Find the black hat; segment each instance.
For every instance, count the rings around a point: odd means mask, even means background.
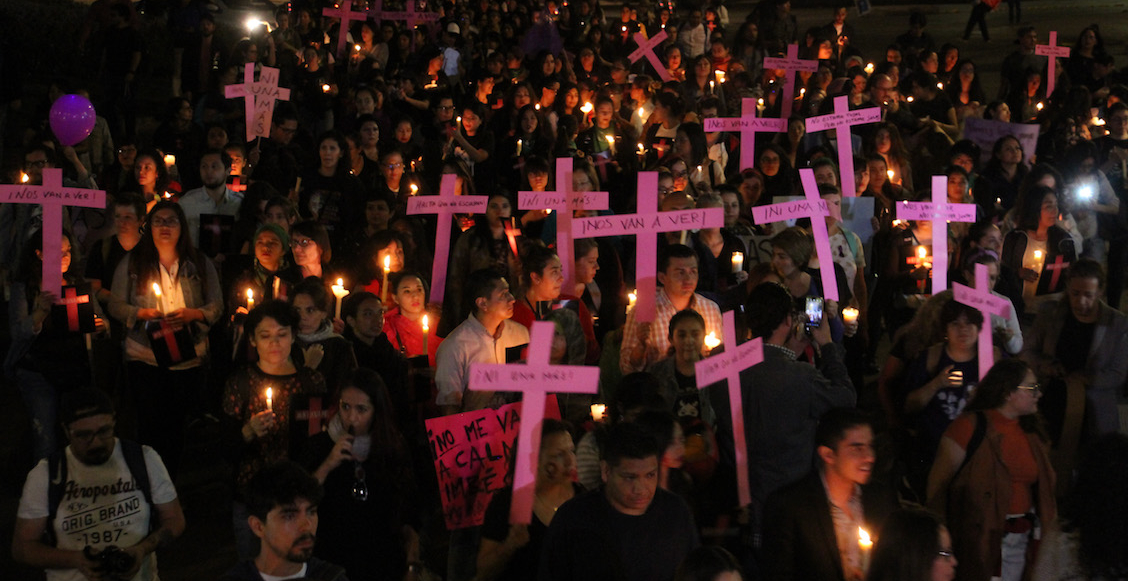
[[[97,415],[106,414],[115,414],[112,402],[108,396],[101,390],[89,387],[83,387],[62,394],[59,416],[61,422],[65,427],[78,420]]]

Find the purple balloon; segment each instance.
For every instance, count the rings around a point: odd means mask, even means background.
[[[71,94],[62,96],[54,102],[50,110],[49,119],[51,128],[58,139],[64,146],[72,146],[78,144],[90,134],[95,126],[96,118],[95,109],[88,99],[79,95]]]

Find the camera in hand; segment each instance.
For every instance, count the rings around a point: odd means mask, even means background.
[[[104,573],[112,577],[122,576],[129,572],[134,566],[134,557],[120,548],[111,544],[98,553],[94,553],[92,546],[86,546],[83,550],[83,554],[87,559],[98,563],[99,569]]]

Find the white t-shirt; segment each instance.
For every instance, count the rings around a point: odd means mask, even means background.
[[[150,507],[131,475],[118,439],[111,460],[100,466],[88,466],[75,459],[69,446],[65,449],[67,465],[67,481],[54,523],[48,523],[56,533],[58,549],[80,550],[89,545],[96,553],[109,545],[126,548],[136,545],[149,535]],[[38,519],[49,517],[48,498],[49,463],[46,459],[40,461],[27,476],[16,516],[22,519]],[[152,448],[143,445],[143,453],[148,469],[153,504],[164,504],[177,499],[176,490],[160,457]],[[84,576],[76,569],[46,569],[46,581],[85,581]],[[158,581],[155,553],[149,554],[133,581]]]
[[[301,579],[305,577],[308,569],[308,563],[304,563],[298,572],[293,575],[282,577],[268,575],[259,571],[259,575],[263,578],[263,581],[287,581],[293,579]]]

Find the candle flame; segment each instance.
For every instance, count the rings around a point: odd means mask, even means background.
[[[329,84],[323,84],[322,86],[323,92],[329,93],[327,92],[329,92],[331,88]]]
[[[912,103],[914,101],[914,97],[912,96],[908,96],[906,100],[908,103]]]
[[[704,338],[704,343],[707,348],[711,350],[715,348],[721,344],[721,341],[716,337],[715,332],[711,332]]]
[[[887,174],[888,179],[891,180],[893,179],[895,174],[894,170],[887,170],[886,174]]]
[[[354,47],[357,52],[360,52],[362,47],[361,46],[360,44],[356,44],[355,47]]]
[[[425,333],[429,330],[429,326],[428,315],[424,314],[422,318],[422,328]]]
[[[343,287],[343,280],[342,278],[338,278],[336,282],[336,286],[340,286]]]
[[[605,137],[609,144],[613,145],[614,144],[616,140],[614,136],[610,135],[609,135]]]
[[[581,107],[581,111],[585,113],[590,113],[592,112],[594,108],[592,104],[593,103],[587,102]]]
[[[1043,110],[1044,106],[1045,105],[1041,102],[1040,102],[1036,104],[1036,109],[1039,111]]]
[[[153,284],[152,282],[152,289],[156,297],[160,297],[162,296],[161,287],[159,283],[154,282]]]
[[[645,113],[644,108],[640,107],[638,110],[638,114],[641,120]]]
[[[1039,260],[1043,258],[1043,254],[1041,250],[1035,250],[1034,253],[1034,258]]]
[[[874,63],[870,62],[871,63],[867,63],[863,70],[868,74],[872,74],[874,72],[875,68],[875,67]]]
[[[273,393],[272,388],[267,388],[266,391],[266,398],[268,401],[272,399]]]
[[[870,534],[863,528],[859,527],[858,531],[859,541],[859,546],[867,549],[873,546],[873,542],[871,539]]]
[[[923,246],[919,246],[917,250],[917,254],[919,258],[924,259],[927,255],[927,249]]]
[[[248,288],[246,291],[246,295],[248,300],[254,300],[254,292],[252,289]]]
[[[386,255],[383,262],[384,270],[386,271],[390,271],[390,267],[391,255]]]
[[[410,184],[411,194],[412,195],[416,195],[418,191],[418,187],[417,185],[413,183],[414,184]]]
[[[167,166],[171,166],[175,165],[176,161],[175,155],[171,154],[166,154],[164,157],[164,162]]]
[[[28,183],[30,179],[30,177],[28,174],[21,172],[21,183]]]

